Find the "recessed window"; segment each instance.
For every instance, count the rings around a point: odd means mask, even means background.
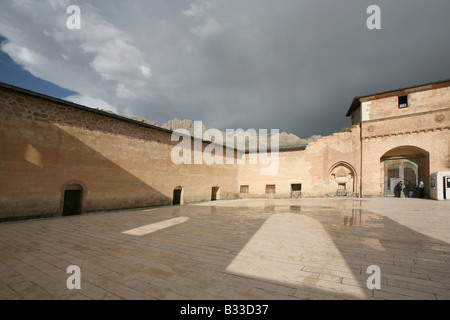
[[[240,193],[243,194],[248,194],[249,192],[249,185],[241,185],[240,188]]]
[[[275,194],[275,185],[266,185],[265,193],[268,194]]]
[[[400,109],[409,107],[408,106],[408,97],[406,96],[399,96],[398,99],[398,108]]]
[[[291,184],[291,198],[299,198],[301,195],[301,184]]]

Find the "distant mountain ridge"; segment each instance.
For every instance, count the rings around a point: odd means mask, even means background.
[[[175,118],[166,122],[161,126],[154,122],[149,120],[142,117],[131,116],[127,116],[127,118],[137,121],[155,126],[173,131],[180,129],[184,129],[188,130],[191,135],[194,136],[194,129],[195,125],[193,120],[187,119],[181,119]],[[324,137],[320,135],[314,135],[310,137],[306,138],[301,138],[292,133],[280,132],[278,137],[279,147],[285,147],[292,146],[305,145],[316,141]],[[256,145],[258,147],[257,141],[259,140],[258,135],[256,135],[250,142],[247,138],[245,141],[245,148],[251,148]],[[226,145],[227,141],[227,133],[219,130],[222,134],[222,143]],[[267,147],[271,147],[271,136],[268,130],[267,141]],[[202,134],[209,129],[213,129],[202,124]],[[246,134],[243,132],[241,133],[234,133],[235,138],[241,134]],[[106,112],[114,114],[114,112],[110,111],[106,111]],[[230,147],[236,147],[235,145]],[[258,140],[254,141],[253,139]],[[256,132],[258,134],[257,129]]]
[[[279,134],[279,147],[283,147],[301,145],[310,144],[308,143],[315,142],[323,137],[320,135],[314,135],[308,138],[301,138],[291,133],[281,132]],[[173,131],[179,129],[184,129],[188,130],[191,135],[194,136],[194,121],[187,119],[181,119],[175,118],[165,123],[160,127]],[[227,133],[222,131],[223,143],[226,144]],[[202,124],[202,134],[210,128]],[[270,144],[270,132],[268,132],[267,143],[269,148]],[[252,146],[251,141],[246,141],[246,148]],[[258,139],[257,135],[253,139]],[[239,132],[234,135],[238,136]]]

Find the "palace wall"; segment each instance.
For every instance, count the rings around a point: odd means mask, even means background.
[[[142,207],[171,204],[180,193],[180,204],[221,199],[228,199],[257,197],[280,198],[335,196],[383,196],[390,187],[391,177],[385,165],[396,159],[419,159],[416,178],[425,181],[425,196],[429,194],[428,176],[435,171],[450,171],[450,87],[440,84],[408,89],[355,99],[350,110],[353,124],[351,132],[336,133],[304,146],[282,148],[277,152],[269,153],[268,164],[257,158],[255,163],[251,162],[249,153],[243,154],[235,150],[216,147],[216,154],[223,164],[206,164],[203,157],[211,148],[212,144],[198,142],[189,137],[173,137],[173,132],[150,124],[104,111],[89,108],[7,85],[0,86],[0,220],[44,216],[61,216],[65,203],[65,190],[81,192],[81,212]],[[179,155],[190,150],[190,163],[175,164],[171,156],[179,145],[186,145]],[[400,109],[398,105],[400,95],[408,95],[408,106]],[[204,160],[202,164],[195,164],[195,154]],[[264,175],[269,166],[276,170]],[[198,143],[200,148],[193,151]],[[231,152],[227,159],[227,150]]]
[[[368,101],[361,103],[361,110],[355,110],[362,113],[361,131],[362,147],[363,179],[362,188],[364,196],[383,196],[385,180],[383,161],[383,156],[393,150],[398,150],[397,157],[421,157],[421,163],[420,178],[425,182],[425,195],[429,194],[428,177],[432,172],[450,170],[450,87],[436,88],[421,87],[421,91],[415,92],[416,88],[406,90],[400,94],[408,95],[408,106],[404,108],[398,108],[398,96],[386,97]]]
[[[64,188],[75,184],[83,188],[83,212],[171,204],[175,187],[182,187],[182,203],[196,202],[210,200],[212,187],[219,187],[217,198],[222,199],[238,198],[239,169],[237,163],[220,165],[185,164],[175,165],[171,159],[171,151],[180,142],[171,140],[172,133],[167,130],[160,130],[132,121],[127,121],[100,111],[93,111],[19,92],[1,89],[0,94],[0,202],[0,218],[36,215],[60,215],[62,211]],[[204,142],[203,149],[208,145]]]
[[[272,175],[262,175],[261,170],[269,166],[261,163],[251,164],[247,154],[246,163],[241,166],[240,185],[248,186],[248,194],[241,194],[241,197],[255,197],[288,198],[292,197],[292,185],[301,184],[301,195],[308,197],[331,195],[335,195],[339,187],[339,183],[344,184],[347,192],[354,195],[359,193],[360,159],[359,126],[353,126],[352,131],[333,134],[308,145],[305,149],[279,150],[279,167],[277,173]],[[345,176],[333,176],[333,171],[340,172],[345,172]],[[267,188],[266,185],[275,185],[275,193],[271,193],[271,187]]]

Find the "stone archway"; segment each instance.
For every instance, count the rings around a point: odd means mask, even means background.
[[[334,164],[330,169],[328,173],[329,181],[329,194],[334,194],[340,196],[351,196],[355,195],[357,188],[356,170],[348,162],[341,161]]]
[[[60,215],[64,216],[77,215],[84,213],[84,207],[86,199],[87,191],[86,185],[80,180],[69,180],[62,186],[61,190],[60,211]]]
[[[425,186],[429,185],[427,182],[429,174],[429,154],[426,150],[413,146],[401,146],[388,150],[380,159],[382,178],[381,184],[384,186],[384,196],[394,196],[394,188],[400,180],[405,187],[410,182],[415,189],[413,196],[417,196],[420,192],[415,187],[419,184],[419,180],[423,181]],[[427,189],[424,193],[428,193]]]

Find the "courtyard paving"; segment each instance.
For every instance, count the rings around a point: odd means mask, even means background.
[[[440,201],[400,198],[347,199],[335,198],[299,199],[245,199],[98,213],[0,224],[0,300],[43,299],[195,299],[257,300],[328,299],[450,299],[450,201]],[[79,266],[81,288],[69,290],[66,281],[73,275],[66,270],[71,265]],[[368,289],[367,279],[378,274],[367,273],[368,267],[374,265],[379,267],[380,289]]]

